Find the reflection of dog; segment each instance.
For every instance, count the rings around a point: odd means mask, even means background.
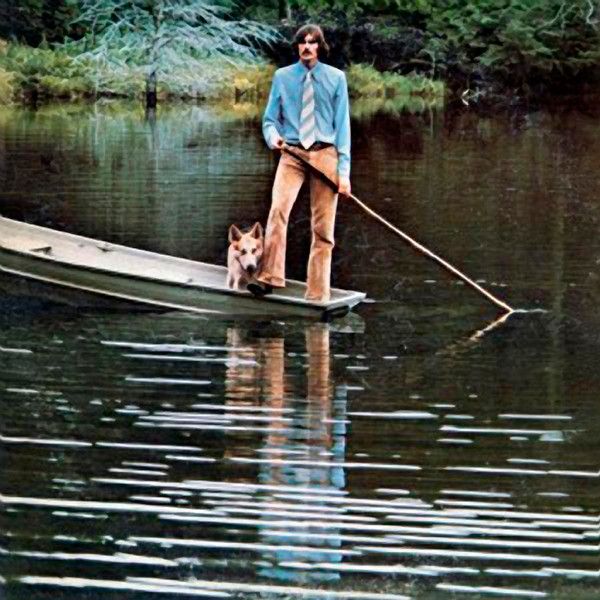
[[[242,233],[236,225],[231,225],[229,232],[229,243],[227,264],[228,268],[227,284],[230,289],[239,290],[246,286],[252,280],[258,269],[263,252],[263,247],[264,235],[262,225],[256,222],[249,232]]]

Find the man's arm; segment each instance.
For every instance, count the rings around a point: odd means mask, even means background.
[[[281,95],[279,79],[276,72],[273,79],[269,97],[263,118],[263,136],[269,148],[274,149],[282,147],[283,141],[278,129],[280,122],[280,101]]]
[[[334,125],[336,133],[336,147],[338,151],[338,161],[339,193],[349,195],[350,191],[350,149],[351,145],[350,134],[350,121],[348,91],[346,77],[342,72],[338,85],[338,89],[334,101]]]

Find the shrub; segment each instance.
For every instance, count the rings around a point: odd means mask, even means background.
[[[355,98],[367,97],[388,98],[411,95],[443,97],[444,93],[444,86],[442,82],[432,80],[420,75],[412,73],[406,76],[390,72],[379,72],[370,65],[356,64],[348,69],[347,76],[350,95]]]
[[[14,86],[14,94],[22,96],[33,94],[44,97],[76,97],[90,90],[90,82],[86,74],[85,66],[75,61],[72,56],[63,51],[44,48],[33,48],[17,44],[9,44],[5,50],[0,56],[0,68],[7,72],[11,73]]]
[[[14,96],[15,91],[14,87],[13,78],[13,73],[7,71],[0,67],[0,104],[7,104],[11,102]]]

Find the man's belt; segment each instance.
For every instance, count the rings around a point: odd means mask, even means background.
[[[303,150],[314,151],[318,151],[332,146],[334,145],[330,143],[316,141],[307,150],[299,143],[288,143],[288,146],[297,147]]]

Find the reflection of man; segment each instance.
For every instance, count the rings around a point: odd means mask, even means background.
[[[258,537],[264,546],[259,573],[269,578],[300,583],[338,580],[341,576],[335,565],[341,563],[347,551],[342,548],[341,522],[345,520],[346,506],[340,502],[345,487],[346,413],[347,398],[343,386],[334,391],[330,360],[330,330],[326,323],[315,323],[305,329],[306,376],[298,378],[295,371],[287,372],[284,337],[263,337],[257,340],[243,338],[239,329],[228,329],[227,345],[231,347],[227,369],[226,386],[227,406],[260,411],[263,419],[267,420],[262,446],[258,449],[260,469],[258,474],[259,492],[253,501],[261,516],[257,519]],[[326,570],[298,569],[292,564],[299,561],[311,565],[327,563],[330,567]],[[301,390],[304,379],[306,383],[306,395]],[[226,455],[236,449],[227,445]],[[305,364],[297,364],[303,372]]]
[[[271,149],[281,149],[284,143],[296,147],[296,151],[314,166],[338,180],[338,193],[350,195],[350,126],[347,84],[344,72],[318,61],[319,55],[329,50],[321,28],[315,25],[306,25],[297,32],[294,41],[299,54],[299,62],[276,71],[263,121],[264,138]],[[322,302],[329,300],[330,288],[331,256],[334,244],[334,226],[338,194],[321,179],[311,174],[303,161],[284,152],[281,157],[274,182],[271,208],[266,230],[265,249],[257,282],[247,287],[254,295],[262,295],[285,286],[285,260],[288,222],[290,213],[303,182],[308,178],[310,183],[311,220],[312,240],[307,271],[307,300]]]
[[[292,422],[274,422],[265,440],[264,456],[269,458],[261,466],[259,482],[277,491],[264,495],[265,506],[276,504],[281,514],[276,517],[265,511],[259,533],[261,540],[272,550],[265,550],[264,557],[270,565],[260,568],[260,574],[270,578],[300,583],[338,580],[340,576],[336,569],[325,571],[292,568],[288,563],[301,562],[310,565],[325,563],[334,565],[342,562],[343,554],[339,522],[343,518],[346,509],[336,503],[330,504],[322,497],[331,497],[345,486],[344,462],[345,458],[345,398],[334,398],[330,370],[330,334],[327,324],[320,323],[309,326],[305,332],[308,368],[306,373],[307,393],[305,400],[289,389],[286,394],[282,386],[284,363],[276,346],[265,346],[264,360],[266,381],[266,398],[269,408],[284,411],[293,408],[293,412],[286,412]]]

